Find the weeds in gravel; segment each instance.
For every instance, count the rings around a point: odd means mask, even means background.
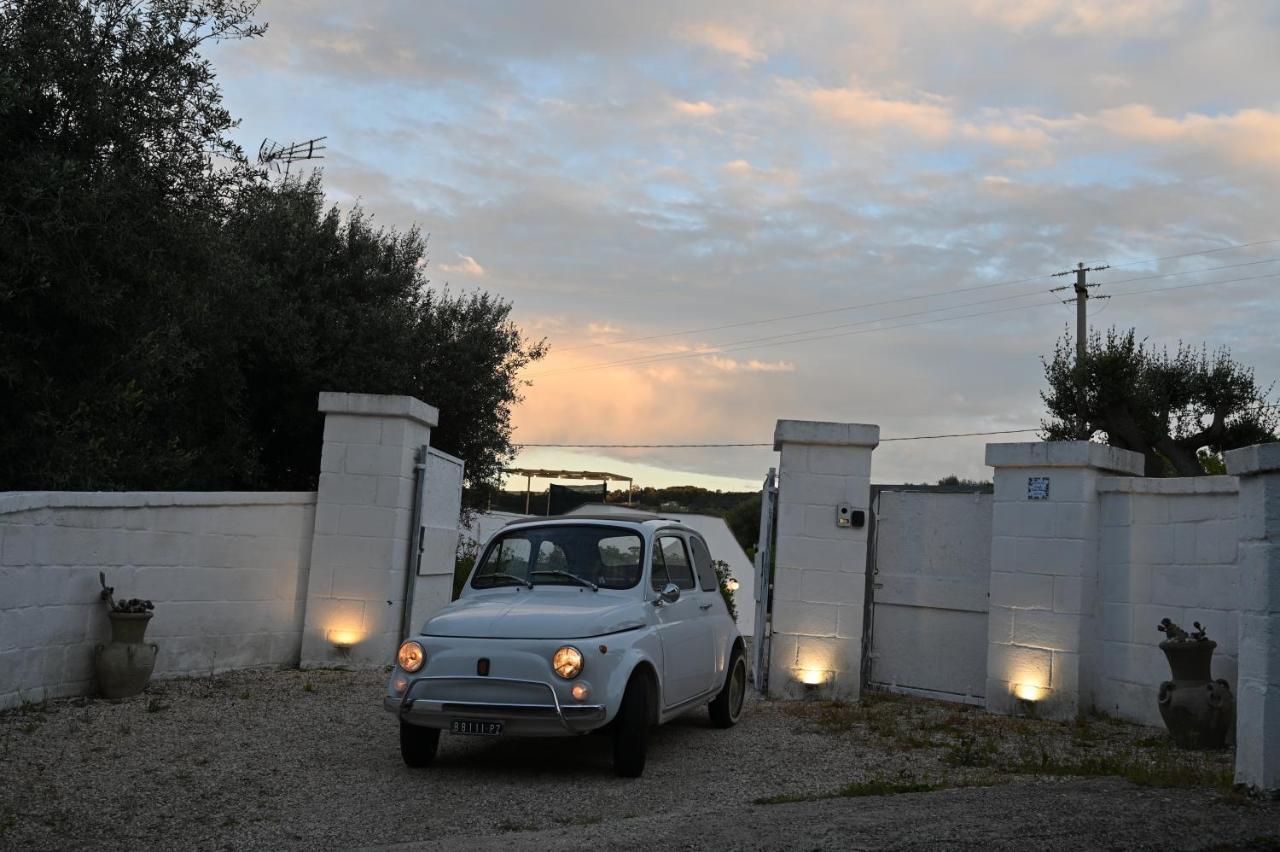
[[[951,766],[966,767],[991,767],[996,761],[998,747],[995,739],[962,731],[948,747],[943,762]]]
[[[303,687],[303,691],[309,693],[314,692],[314,687],[310,680],[306,680],[308,681],[304,681]]]
[[[807,794],[782,794],[754,799],[755,804],[768,805],[842,798],[876,797],[929,792],[947,789],[977,786],[992,786],[1001,782],[994,778],[982,778],[956,781],[952,782],[942,781],[935,782],[881,779],[852,782],[837,790],[823,793]]]
[[[1082,777],[1119,777],[1141,786],[1168,788],[1190,787],[1207,788],[1229,791],[1233,786],[1233,771],[1228,768],[1200,766],[1177,760],[1168,755],[1144,755],[1136,751],[1128,753],[1091,756],[1059,761],[1047,757],[1037,762],[1005,764],[997,767],[1002,771],[1014,774],[1029,774]]]
[[[940,783],[967,783],[976,768],[996,776],[1033,775],[1084,777],[1118,777],[1139,785],[1154,787],[1194,787],[1228,791],[1233,787],[1229,753],[1189,754],[1173,749],[1171,737],[1097,712],[1086,713],[1067,723],[986,714],[980,708],[872,692],[858,702],[790,702],[783,711],[813,723],[821,730],[835,735],[873,737],[897,749],[934,749],[933,755],[920,759],[934,761],[943,774]],[[888,784],[919,783],[900,779]],[[784,795],[780,801],[797,800]]]

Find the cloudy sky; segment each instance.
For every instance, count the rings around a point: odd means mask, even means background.
[[[552,355],[528,371],[527,401],[516,411],[517,441],[531,443],[768,443],[778,417],[878,423],[885,437],[1028,428],[1041,422],[1042,356],[1073,320],[1073,309],[1046,291],[1066,281],[1048,275],[1081,262],[1114,266],[1091,277],[1114,299],[1090,303],[1098,326],[1133,326],[1159,344],[1186,340],[1228,346],[1267,383],[1280,377],[1280,300],[1273,298],[1280,276],[1280,7],[1272,0],[859,0],[855,2],[363,2],[263,0],[267,37],[214,50],[228,107],[244,120],[237,137],[252,152],[264,137],[289,140],[328,135],[325,186],[339,203],[359,202],[385,224],[429,231],[431,283],[501,293],[528,334],[549,340]],[[751,487],[777,459],[769,448],[524,450],[519,465],[632,473],[640,483]],[[873,459],[876,481],[930,481],[949,473],[985,478],[982,444],[1028,436],[883,443]]]

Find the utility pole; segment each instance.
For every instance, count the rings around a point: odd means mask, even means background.
[[[1086,277],[1087,272],[1109,269],[1108,265],[1085,267],[1081,261],[1076,269],[1055,273],[1053,277],[1062,277],[1073,273],[1077,276],[1074,286],[1075,298],[1063,300],[1064,304],[1075,303],[1077,316],[1076,362],[1077,368],[1083,364],[1086,353],[1088,329],[1087,320],[1087,303],[1090,298],[1089,289],[1100,286],[1096,283],[1088,283]],[[1065,286],[1052,289],[1051,292],[1059,292],[1069,289]],[[1102,299],[1111,298],[1108,296],[1096,296],[1092,298]]]

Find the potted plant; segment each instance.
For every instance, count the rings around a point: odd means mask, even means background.
[[[1222,679],[1211,680],[1211,661],[1216,642],[1209,640],[1200,622],[1194,622],[1194,632],[1188,633],[1166,617],[1156,628],[1168,637],[1159,646],[1169,662],[1173,679],[1160,684],[1158,700],[1161,716],[1178,746],[1187,749],[1223,748],[1234,723],[1234,701],[1228,682]]]
[[[104,697],[115,699],[129,697],[140,693],[146,688],[155,665],[158,645],[143,642],[147,625],[154,614],[154,605],[150,600],[132,599],[117,601],[114,597],[114,587],[107,586],[104,573],[99,572],[101,587],[100,598],[108,604],[111,629],[111,641],[104,645],[99,643],[95,648],[95,670],[100,691]]]

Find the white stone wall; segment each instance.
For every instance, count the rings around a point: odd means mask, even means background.
[[[1157,646],[1164,637],[1155,628],[1166,616],[1188,630],[1198,620],[1217,644],[1212,674],[1236,686],[1239,615],[1239,571],[1236,564],[1237,546],[1238,480],[1231,476],[1207,477],[1158,479],[1104,477],[1099,480],[1101,533],[1099,600],[1096,636],[1099,665],[1094,688],[1094,706],[1106,712],[1146,724],[1162,725],[1155,698],[1159,683],[1169,678],[1168,664]]]
[[[0,710],[28,701],[93,691],[93,646],[110,638],[107,607],[99,598],[101,570],[120,598],[148,598],[157,606],[146,637],[160,646],[156,676],[190,675],[258,665],[292,665],[298,662],[315,501],[315,493],[82,493],[36,492],[0,495]]]
[[[1015,697],[1029,697],[1038,702],[1039,713],[1050,718],[1071,718],[1091,706],[1093,677],[1096,667],[1093,616],[1097,603],[1099,518],[1097,484],[1104,472],[1141,472],[1143,460],[1139,454],[1086,442],[988,444],[987,463],[995,467],[986,700],[988,709],[1004,714],[1013,711]],[[1048,491],[1041,500],[1032,491],[1032,483],[1048,479]]]
[[[149,598],[157,605],[146,638],[160,646],[155,676],[192,675],[262,665],[365,665],[391,662],[401,634],[413,541],[412,620],[419,623],[449,600],[462,480],[462,461],[427,447],[436,410],[411,397],[324,393],[319,407],[327,414],[318,493],[0,493],[0,709],[45,698],[93,691],[93,646],[109,640],[108,608],[99,599],[98,571],[104,571],[118,598]],[[415,469],[420,462],[424,472],[421,531],[412,528]]]
[[[390,661],[399,642],[411,531],[416,455],[429,445],[431,427],[438,421],[438,410],[410,397],[322,392],[318,406],[326,415],[317,498],[314,550],[309,580],[301,662],[304,667]]]
[[[1240,575],[1240,615],[1237,699],[1237,751],[1235,783],[1280,797],[1280,442],[1229,451],[1223,455],[1229,472],[1240,477],[1240,498],[1238,563]]]
[[[869,511],[871,456],[880,436],[878,426],[779,420],[775,434],[775,448],[780,450],[779,495],[769,676],[770,695],[804,694],[804,678],[817,680],[823,693],[833,697],[858,698],[860,688],[868,526],[839,528],[836,523],[836,507],[843,502],[864,513]]]

